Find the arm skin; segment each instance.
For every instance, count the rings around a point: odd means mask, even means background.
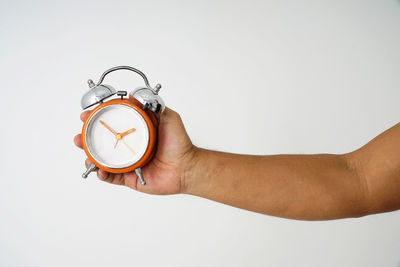
[[[201,149],[192,144],[177,113],[167,108],[161,117],[157,152],[152,162],[142,169],[147,182],[147,186],[141,186],[134,172],[123,174],[112,174],[99,170],[98,177],[102,180],[115,184],[128,186],[136,190],[152,194],[169,194],[182,193],[194,195],[248,210],[280,217],[303,220],[326,220],[361,216],[400,209],[400,123],[380,135],[356,151],[341,155],[327,154],[305,155],[284,155],[256,156],[225,153]],[[76,135],[75,144],[81,148],[80,135]],[[84,112],[81,117],[83,120],[88,116],[88,112]],[[86,164],[90,163],[87,159]]]

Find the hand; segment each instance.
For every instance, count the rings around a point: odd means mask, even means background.
[[[102,170],[98,170],[97,175],[102,180],[113,184],[124,185],[139,191],[152,194],[173,194],[185,192],[186,185],[185,182],[185,176],[191,169],[194,165],[196,153],[198,149],[191,142],[185,130],[184,126],[178,113],[166,107],[160,118],[160,123],[158,131],[158,144],[157,151],[154,157],[142,170],[145,179],[147,183],[144,187],[141,185],[139,180],[134,172],[119,174],[108,173]],[[82,149],[81,135],[77,134],[74,139],[75,144]],[[88,116],[91,111],[86,111],[81,114],[81,120],[84,121]],[[86,166],[92,163],[87,159]]]

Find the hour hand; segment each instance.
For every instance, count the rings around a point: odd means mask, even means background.
[[[120,134],[121,138],[135,131],[137,129],[133,128],[131,129],[130,129]]]

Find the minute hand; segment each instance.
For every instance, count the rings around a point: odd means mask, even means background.
[[[115,131],[103,121],[101,120],[100,119],[100,123],[105,127],[116,136],[118,136],[118,133]]]

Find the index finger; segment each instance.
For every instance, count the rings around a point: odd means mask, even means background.
[[[83,122],[86,120],[89,115],[91,111],[92,110],[89,110],[82,112],[80,116],[80,118],[82,121]]]

